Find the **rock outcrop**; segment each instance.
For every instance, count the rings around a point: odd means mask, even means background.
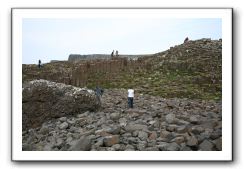
[[[42,123],[52,118],[56,118],[60,117],[74,115],[86,111],[95,111],[99,107],[99,103],[97,102],[96,97],[94,91],[84,88],[80,88],[69,85],[64,85],[66,84],[52,82],[45,80],[35,80],[23,84],[22,93],[22,109],[23,117],[22,115],[23,130],[35,127],[40,127]],[[66,129],[68,124],[65,122],[60,125],[60,129]]]

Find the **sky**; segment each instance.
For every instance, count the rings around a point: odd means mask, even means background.
[[[151,54],[167,50],[172,46],[178,45],[182,43],[187,36],[191,40],[195,40],[203,38],[219,39],[222,38],[222,22],[220,18],[198,18],[194,19],[160,18],[146,19],[138,18],[92,18],[60,19],[24,18],[22,24],[22,60],[23,64],[37,64],[39,58],[44,63],[50,62],[52,60],[67,60],[70,54],[110,54],[114,50],[118,50],[120,54]]]

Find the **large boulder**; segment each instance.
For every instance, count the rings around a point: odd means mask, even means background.
[[[52,82],[45,80],[34,80],[23,84],[22,93],[22,124],[23,130],[31,128],[40,127],[42,123],[53,118],[58,118],[70,115],[78,114],[84,111],[94,111],[99,108],[99,104],[96,98],[94,91],[84,88],[80,88],[69,85],[64,85],[66,84]]]

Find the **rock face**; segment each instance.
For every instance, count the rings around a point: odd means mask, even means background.
[[[23,115],[22,117],[23,129],[27,129],[41,126],[42,123],[53,118],[57,118],[72,115],[89,110],[89,111],[93,111],[97,109],[99,105],[96,99],[94,92],[90,90],[83,88],[79,88],[69,85],[65,85],[61,83],[57,83],[44,80],[34,80],[24,84],[22,90],[22,105]],[[60,125],[60,129],[66,129],[69,123],[65,122]],[[63,119],[60,120],[63,121]]]
[[[96,111],[90,109],[84,112],[83,109],[73,114],[71,110],[65,109],[65,113],[58,113],[63,114],[57,118],[52,118],[51,114],[52,108],[46,109],[48,117],[42,118],[42,123],[35,115],[29,116],[38,119],[40,124],[38,127],[30,126],[23,129],[22,138],[23,145],[22,146],[23,151],[222,151],[222,129],[221,102],[211,101],[205,101],[186,99],[166,99],[135,93],[135,108],[131,109],[126,108],[127,103],[126,90],[120,89],[114,89],[112,90],[105,90],[102,100],[102,107]],[[26,112],[30,107],[25,107]],[[33,105],[38,104],[33,101]],[[121,100],[120,104],[117,100]],[[197,117],[197,119],[190,117]]]

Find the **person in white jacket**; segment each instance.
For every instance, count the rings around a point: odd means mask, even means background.
[[[133,102],[134,94],[134,90],[132,89],[128,89],[128,106],[129,108],[133,108]]]

